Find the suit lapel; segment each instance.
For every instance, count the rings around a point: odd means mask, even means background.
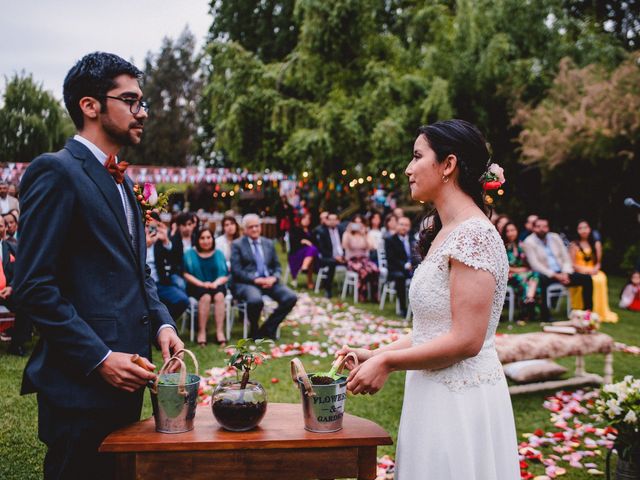
[[[144,258],[143,254],[146,249],[146,235],[144,229],[144,225],[141,208],[139,203],[137,200],[133,191],[133,182],[129,176],[125,175],[125,181],[124,183],[128,201],[132,208],[134,213],[134,223],[136,228],[137,242],[138,247],[137,258],[138,260]]]
[[[132,245],[120,194],[112,177],[108,172],[85,146],[74,140],[70,140],[65,147],[77,158],[83,161],[83,168],[88,176],[96,185],[102,194],[107,204],[114,215],[126,242],[130,247],[128,250],[135,261],[135,256]]]

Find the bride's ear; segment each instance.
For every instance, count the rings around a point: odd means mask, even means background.
[[[443,171],[443,175],[447,177],[449,177],[455,171],[458,162],[457,157],[455,154],[449,154],[443,163],[445,167]]]

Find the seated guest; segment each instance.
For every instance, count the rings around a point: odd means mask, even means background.
[[[376,250],[380,247],[382,247],[381,243],[383,240],[383,233],[381,229],[382,223],[382,217],[380,212],[373,210],[369,218],[369,227],[367,235],[369,242],[374,250]]]
[[[388,279],[395,282],[395,289],[399,300],[402,318],[406,317],[407,312],[406,291],[406,280],[413,277],[413,265],[412,261],[415,244],[415,238],[410,234],[411,226],[411,220],[407,217],[401,217],[397,223],[396,233],[385,240],[385,246],[388,270]]]
[[[327,215],[326,225],[319,227],[317,234],[317,244],[320,254],[319,263],[320,267],[328,267],[327,277],[324,280],[324,286],[326,297],[329,298],[332,296],[332,288],[335,271],[337,265],[345,265],[346,261],[342,244],[342,238],[343,232],[338,225],[339,223],[338,215],[332,212]]]
[[[357,214],[348,226],[342,238],[342,246],[344,250],[348,269],[358,274],[358,293],[359,301],[363,302],[366,301],[368,289],[372,293],[374,301],[377,301],[379,270],[377,266],[370,258],[369,253],[372,248],[367,238],[366,226],[361,216]]]
[[[300,271],[307,276],[307,288],[311,290],[314,286],[313,279],[314,263],[319,253],[318,249],[314,244],[315,239],[313,233],[310,228],[311,222],[311,213],[304,213],[300,219],[299,226],[293,226],[290,230],[290,251],[288,257],[288,261],[291,274],[293,278],[297,278],[297,276]]]
[[[4,219],[6,227],[5,240],[15,248],[18,243],[18,219],[17,214],[12,211],[3,214]]]
[[[6,181],[2,180],[0,183],[0,212],[5,213],[10,211],[14,209],[19,211],[19,203],[16,197],[10,194],[10,186]]]
[[[226,285],[229,279],[227,265],[222,252],[215,249],[215,243],[213,231],[207,227],[199,231],[193,248],[187,250],[184,255],[184,276],[187,283],[187,291],[188,295],[198,300],[198,324],[197,341],[200,346],[205,346],[207,342],[207,326],[211,304],[214,304],[214,315],[216,326],[216,342],[224,346],[226,342],[224,330]]]
[[[590,275],[575,272],[568,251],[558,233],[550,233],[548,220],[543,217],[539,217],[534,224],[534,232],[522,243],[528,261],[533,271],[539,274],[542,299],[541,306],[542,321],[552,321],[546,300],[546,290],[549,285],[555,283],[560,283],[565,286],[582,286],[583,307],[590,311],[593,307],[592,297],[593,293],[593,285]]]
[[[503,227],[502,238],[506,249],[509,266],[508,284],[513,287],[517,298],[525,307],[528,319],[532,320],[535,312],[536,295],[540,294],[538,273],[532,271],[529,265],[523,248],[521,244],[518,240],[519,236],[517,226],[512,222],[508,222]]]
[[[388,238],[396,233],[396,229],[398,217],[392,213],[388,213],[384,221],[384,226],[382,229],[382,234],[384,239]]]
[[[181,212],[177,217],[173,228],[172,229],[172,234],[170,238],[172,246],[173,264],[178,266],[178,272],[181,276],[180,278],[181,282],[180,287],[186,291],[186,283],[182,277],[184,270],[184,253],[195,245],[197,233],[200,230],[196,228],[198,220],[196,215],[190,212]]]
[[[0,304],[13,313],[15,309],[13,298],[13,280],[16,252],[15,246],[5,240],[6,228],[4,218],[0,215]],[[26,352],[23,345],[30,339],[32,331],[32,325],[28,318],[16,313],[16,315],[13,327],[6,332],[10,335],[11,343],[8,350],[10,354],[24,356]]]
[[[634,271],[631,275],[628,282],[625,286],[622,292],[620,302],[619,304],[620,308],[627,309],[631,311],[640,312],[640,271]]]
[[[593,311],[598,314],[602,322],[618,322],[618,315],[610,310],[608,298],[607,275],[601,270],[602,256],[602,245],[600,241],[595,239],[591,228],[589,224],[586,220],[580,220],[577,226],[577,239],[570,244],[569,251],[575,271],[586,275],[590,275],[593,283]],[[583,309],[580,287],[570,288],[571,303],[573,309]]]
[[[222,221],[222,234],[215,239],[216,249],[220,250],[223,254],[227,263],[228,268],[230,269],[231,247],[232,242],[240,237],[240,228],[234,216],[225,216]]]
[[[268,338],[275,339],[278,326],[295,305],[297,300],[296,294],[280,282],[281,272],[281,267],[272,241],[261,236],[261,227],[260,218],[255,214],[246,214],[243,219],[244,235],[233,242],[231,257],[233,286],[237,300],[247,302],[248,315],[251,325],[250,337],[255,338]],[[267,295],[277,302],[278,306],[266,321],[258,329],[258,324],[263,305],[262,295]]]
[[[531,215],[528,215],[522,231],[519,236],[519,241],[522,242],[532,233],[533,233],[533,226],[535,222],[538,218],[538,215],[534,214],[529,214]]]
[[[145,227],[147,252],[146,262],[149,267],[151,277],[155,281],[160,301],[166,305],[171,316],[175,319],[182,315],[189,305],[189,301],[186,291],[182,286],[184,282],[182,278],[182,262],[179,266],[175,264],[172,252],[172,244],[168,237],[168,229],[155,214],[155,218]]]
[[[506,224],[511,222],[510,218],[506,215],[498,215],[493,222],[499,234],[502,236],[503,230]]]

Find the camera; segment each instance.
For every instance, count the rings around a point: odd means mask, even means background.
[[[157,232],[157,226],[155,225],[150,225],[149,228],[149,233],[152,234],[156,234]]]

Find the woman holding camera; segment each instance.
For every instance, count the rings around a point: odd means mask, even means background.
[[[357,273],[359,278],[358,287],[358,295],[359,301],[364,302],[367,297],[367,288],[370,291],[374,302],[377,302],[378,290],[379,270],[376,264],[370,259],[369,252],[373,248],[367,236],[366,226],[363,219],[360,215],[356,215],[348,226],[342,238],[342,246],[344,250],[348,269]]]

